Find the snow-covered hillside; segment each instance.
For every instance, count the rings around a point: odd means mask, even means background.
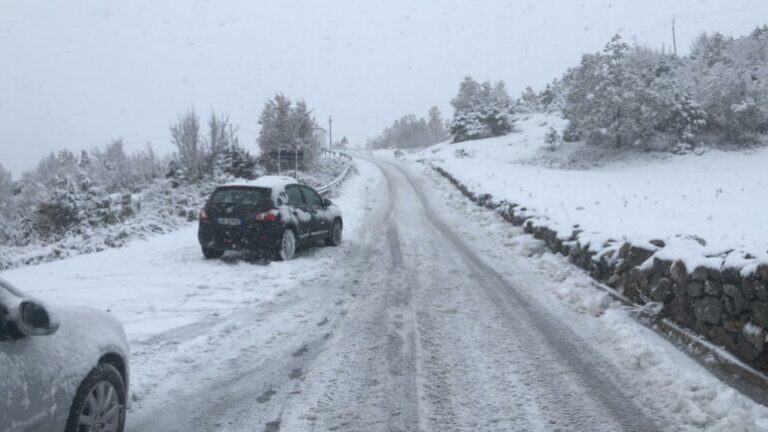
[[[496,202],[504,200],[521,205],[536,219],[535,223],[549,226],[567,239],[576,228],[584,230],[579,239],[599,249],[607,239],[643,244],[654,239],[665,240],[667,253],[686,260],[692,267],[709,256],[722,256],[731,250],[728,260],[742,265],[768,260],[768,231],[762,228],[763,215],[768,211],[768,202],[762,198],[768,185],[768,149],[733,151],[712,150],[679,156],[655,153],[615,154],[609,149],[596,149],[580,143],[560,143],[554,151],[543,140],[550,126],[562,131],[566,121],[556,115],[532,114],[518,122],[515,132],[506,136],[454,144],[444,142],[406,157],[442,167],[478,194],[490,193]]]

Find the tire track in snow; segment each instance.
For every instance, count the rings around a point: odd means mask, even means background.
[[[411,293],[412,284],[405,271],[397,226],[393,216],[397,205],[397,191],[391,183],[382,181],[376,195],[386,198],[386,202],[380,202],[377,209],[365,223],[366,238],[361,240],[370,252],[360,260],[351,262],[350,267],[360,283],[360,294],[350,306],[350,311],[326,350],[307,367],[302,393],[289,401],[281,428],[290,431],[328,430],[349,432],[366,431],[411,431],[418,426],[419,419],[415,364],[416,355]]]
[[[285,364],[279,367],[282,371],[291,370],[288,374],[281,373],[274,376],[271,381],[276,388],[270,392],[269,400],[265,400],[264,405],[256,403],[240,414],[232,428],[222,429],[237,431],[254,431],[263,426],[265,431],[279,431],[284,429],[283,414],[287,406],[291,405],[292,399],[301,394],[303,385],[300,381],[313,371],[318,358],[336,350],[336,340],[345,336],[337,336],[338,330],[347,316],[338,316],[332,324],[333,332],[327,333],[328,329],[320,329],[326,333],[290,352],[291,359],[284,360]],[[339,259],[337,263],[353,269],[343,277],[334,279],[334,286],[361,286],[371,271],[370,261],[376,256],[381,254],[382,242],[385,238],[380,230],[374,229],[392,221],[392,204],[397,192],[389,187],[387,196],[390,201],[378,204],[377,208],[371,209],[367,224],[369,228],[363,232],[358,240],[349,242],[352,246],[345,251],[344,257]],[[353,308],[355,303],[360,303],[369,300],[360,288],[351,292],[351,298],[345,308]],[[327,318],[323,318],[316,327],[321,328],[329,325]],[[302,375],[296,383],[295,370],[302,370]],[[384,272],[374,272],[374,279]],[[333,305],[340,306],[343,302],[336,301]],[[273,418],[275,419],[264,423],[264,420]],[[266,415],[265,410],[274,413]],[[285,354],[278,358],[287,358]],[[301,367],[292,367],[300,363]],[[286,383],[284,377],[291,381]],[[356,332],[352,337],[359,336]]]

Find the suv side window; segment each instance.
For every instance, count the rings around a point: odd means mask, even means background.
[[[323,207],[323,201],[321,197],[315,191],[310,188],[306,186],[301,186],[302,192],[307,202],[310,207]]]
[[[288,205],[295,207],[302,207],[305,205],[303,196],[297,185],[290,185],[285,187],[285,191],[288,197]]]

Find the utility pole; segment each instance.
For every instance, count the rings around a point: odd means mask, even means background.
[[[675,57],[677,57],[676,39],[675,22],[675,17],[673,17],[672,24],[673,47],[673,52]]]
[[[329,121],[328,119],[329,125],[329,150],[331,150],[333,141],[332,138],[332,116],[329,116]]]

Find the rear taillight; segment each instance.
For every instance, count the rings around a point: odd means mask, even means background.
[[[272,222],[277,220],[279,216],[279,211],[277,210],[271,210],[266,212],[257,214],[255,217],[255,220],[258,221],[268,222]]]
[[[208,221],[209,219],[209,217],[205,209],[204,209],[200,211],[199,216],[199,220],[202,221]]]

